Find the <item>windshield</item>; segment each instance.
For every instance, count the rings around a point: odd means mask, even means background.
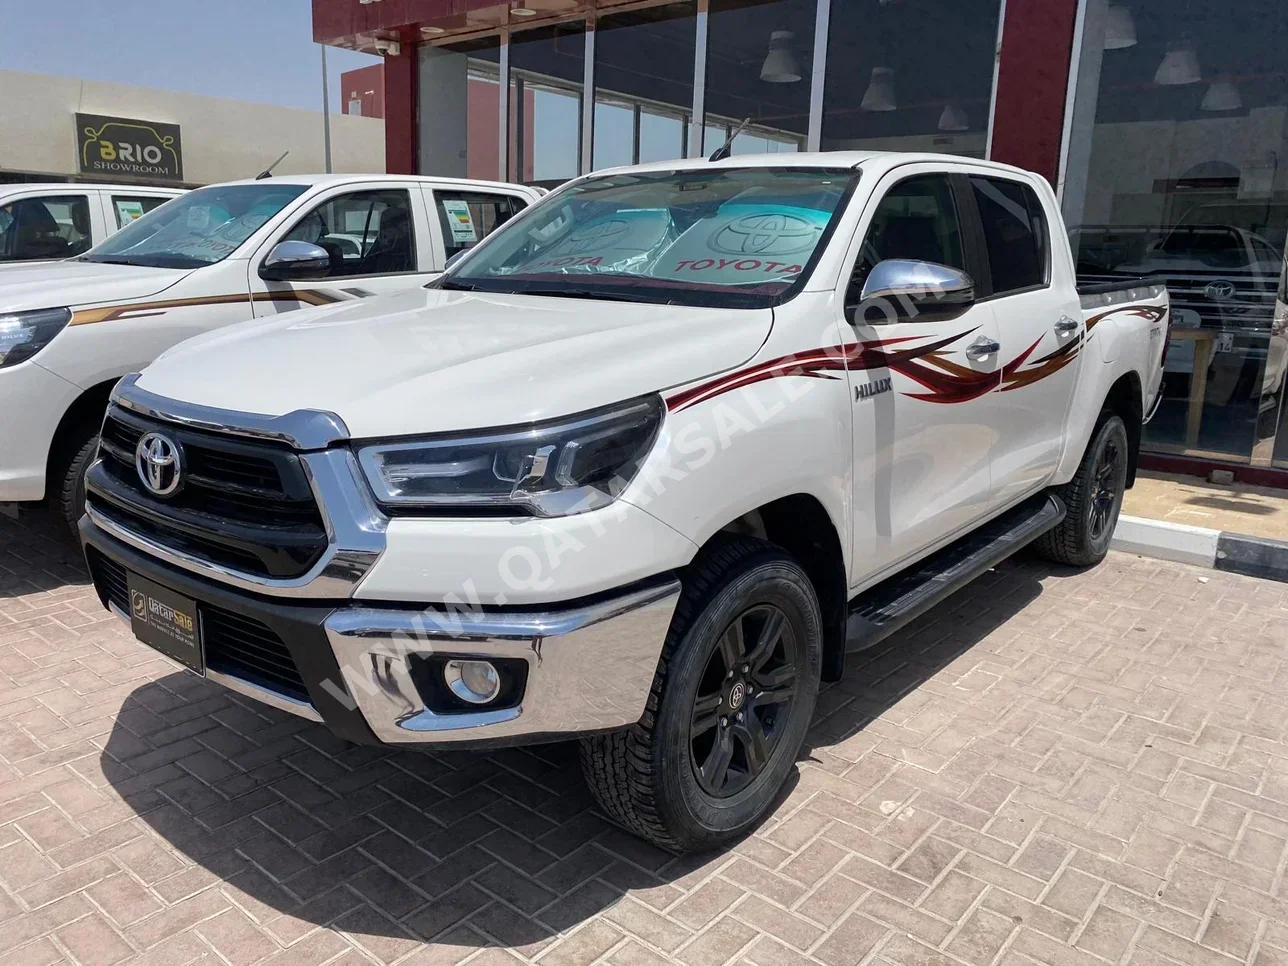
[[[750,167],[623,174],[590,179],[556,193],[504,227],[436,283],[437,287],[503,293],[566,296],[724,307],[763,307],[781,303],[796,293],[812,269],[859,175],[853,169],[781,168]]]
[[[137,219],[82,257],[83,261],[182,269],[197,268],[221,261],[233,252],[256,230],[306,190],[305,186],[266,181],[252,185],[220,185],[197,189],[170,201]]]

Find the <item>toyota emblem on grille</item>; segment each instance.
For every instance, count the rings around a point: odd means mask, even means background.
[[[163,434],[153,432],[142,435],[136,447],[135,454],[136,470],[141,481],[152,494],[162,497],[173,495],[180,487],[182,480],[181,451],[178,444]]]
[[[1208,299],[1215,301],[1229,301],[1236,295],[1236,287],[1233,282],[1226,280],[1218,280],[1210,283],[1204,288],[1204,293]]]

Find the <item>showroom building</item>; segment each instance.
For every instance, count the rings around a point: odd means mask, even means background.
[[[1244,478],[1288,483],[1288,412],[1282,404],[1288,360],[1288,323],[1282,272],[1288,210],[1288,5],[1280,0],[520,0],[313,0],[314,37],[324,43],[384,54],[385,147],[388,170],[529,181],[549,185],[604,166],[708,154],[749,118],[733,145],[734,154],[815,150],[929,150],[1004,161],[1040,172],[1057,187],[1081,275],[1090,281],[1145,274],[1167,280],[1175,306],[1164,401],[1145,434],[1152,465],[1189,469],[1232,465]]]

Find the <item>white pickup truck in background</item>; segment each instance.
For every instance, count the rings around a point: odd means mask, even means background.
[[[0,186],[0,268],[24,263],[68,258],[82,254],[128,224],[167,201],[184,193],[182,189],[131,185],[60,183],[21,183]]]
[[[797,759],[822,681],[841,677],[847,651],[872,645],[1029,542],[1063,565],[1093,565],[1104,557],[1136,465],[1142,422],[1160,387],[1169,302],[1161,285],[1079,291],[1055,195],[1039,175],[957,156],[842,153],[659,163],[590,174],[554,191],[421,289],[210,334],[177,347],[115,389],[80,526],[97,593],[147,644],[219,684],[326,725],[347,740],[458,749],[581,737],[586,778],[607,815],[668,849],[709,848],[743,834],[766,814]]]
[[[0,502],[46,501],[72,534],[83,511],[83,481],[110,390],[119,376],[139,369],[168,347],[213,328],[294,310],[418,287],[443,269],[449,256],[467,249],[543,194],[538,189],[499,183],[385,175],[323,175],[258,179],[199,188],[140,218],[88,252],[71,259],[0,269],[0,413]]]

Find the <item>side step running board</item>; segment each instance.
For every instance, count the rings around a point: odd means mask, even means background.
[[[1061,522],[1067,513],[1065,504],[1053,494],[1042,494],[1028,500],[917,564],[911,569],[895,575],[859,595],[850,602],[847,626],[847,652],[854,652],[873,646]]]

